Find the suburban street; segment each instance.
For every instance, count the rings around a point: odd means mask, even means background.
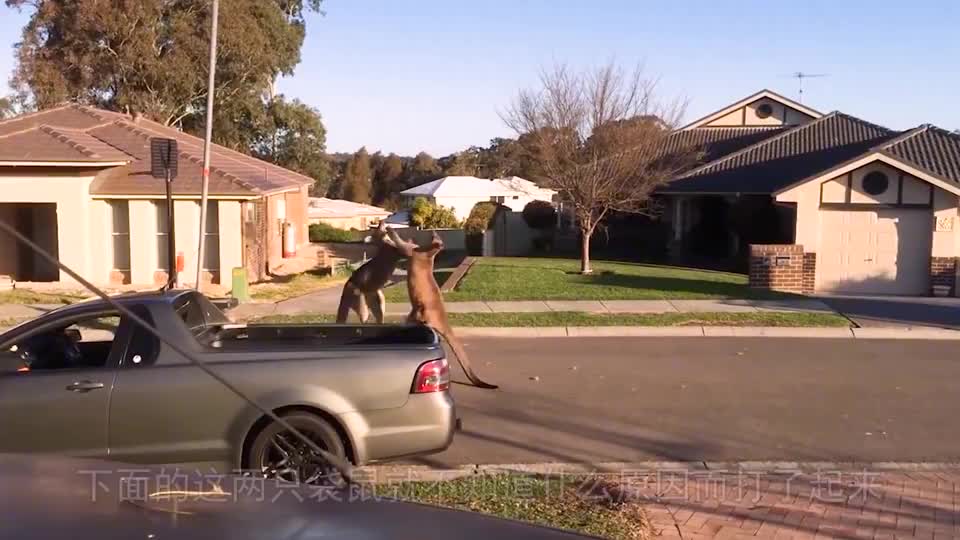
[[[956,411],[960,409],[960,366],[954,341],[730,338],[671,339],[665,338],[478,339],[465,340],[474,365],[483,377],[502,386],[492,392],[457,384],[454,391],[464,428],[448,451],[414,461],[438,467],[480,463],[687,461],[737,461],[748,460],[864,462],[893,461],[956,461],[960,456],[960,430],[956,429]],[[465,380],[451,357],[454,381]]]

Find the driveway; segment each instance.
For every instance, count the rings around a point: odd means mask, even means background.
[[[450,449],[414,462],[441,467],[481,463],[693,461],[731,461],[750,460],[865,462],[892,461],[960,461],[960,433],[955,418],[960,405],[960,361],[954,341],[731,338],[612,338],[506,339],[472,338],[465,340],[475,368],[483,378],[502,386],[500,390],[483,390],[457,383],[453,391],[464,425]],[[464,381],[455,362],[451,361],[454,381]]]
[[[821,295],[816,297],[836,311],[846,316],[862,327],[891,326],[930,326],[948,328],[960,328],[960,298],[909,297],[891,296],[859,296]]]

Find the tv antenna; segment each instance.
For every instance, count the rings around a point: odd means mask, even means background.
[[[815,78],[826,77],[830,74],[820,73],[807,73],[798,71],[789,75],[789,76],[798,80],[798,102],[802,103],[803,97],[803,80],[807,78]]]

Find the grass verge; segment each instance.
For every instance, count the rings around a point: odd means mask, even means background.
[[[579,261],[570,259],[494,257],[483,257],[478,259],[454,291],[444,294],[447,301],[569,300],[753,298],[781,298],[790,295],[748,288],[746,276],[741,274],[644,264],[598,261],[593,263],[593,275],[579,275]]]
[[[10,328],[20,324],[30,319],[29,317],[23,318],[14,317],[12,318],[4,318],[0,319],[0,330]]]
[[[345,274],[339,273],[332,275],[313,272],[305,272],[288,277],[280,278],[272,282],[255,284],[250,287],[250,295],[253,300],[274,302],[300,296],[318,290],[334,286],[345,282],[348,276]]]
[[[38,291],[27,289],[20,289],[16,288],[5,291],[0,291],[0,304],[70,304],[86,299],[83,295],[71,292],[55,291]]]
[[[573,477],[555,478],[506,474],[477,475],[440,482],[406,482],[378,485],[375,489],[379,495],[450,508],[460,509],[608,538],[627,539],[649,538],[650,526],[640,505],[610,495],[611,490],[597,488],[595,479],[586,480]]]
[[[448,313],[452,326],[471,327],[543,327],[566,326],[766,326],[789,327],[849,327],[850,321],[840,315],[829,313],[774,312],[697,313],[623,314],[595,314],[579,312],[545,312],[541,313]],[[254,321],[264,323],[315,324],[335,322],[332,314],[309,313],[296,315],[273,315]],[[405,318],[396,315],[386,317],[386,322],[400,322]]]

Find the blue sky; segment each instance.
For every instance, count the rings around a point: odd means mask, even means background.
[[[533,0],[326,0],[324,16],[310,16],[302,60],[293,77],[281,81],[280,90],[317,108],[325,118],[330,151],[354,151],[364,144],[369,150],[413,154],[422,149],[439,156],[510,133],[496,114],[519,88],[533,84],[539,67],[562,61],[582,68],[614,59],[627,65],[643,61],[649,74],[660,77],[663,96],[688,98],[687,120],[699,117],[765,87],[796,99],[797,82],[787,75],[796,71],[827,73],[829,77],[805,80],[804,103],[825,112],[837,109],[898,130],[929,122],[952,130],[960,128],[960,1],[755,1]],[[0,72],[12,70],[12,48],[26,17],[9,10],[0,21]]]

